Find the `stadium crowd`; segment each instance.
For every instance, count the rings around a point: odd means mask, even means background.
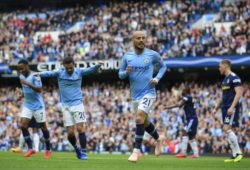
[[[89,152],[119,152],[124,153],[132,150],[135,126],[134,116],[131,112],[131,102],[128,85],[121,82],[111,84],[95,83],[87,86],[83,86],[85,110],[88,116],[88,123],[87,136],[88,142],[87,146]],[[168,105],[173,104],[181,90],[188,84],[192,89],[192,95],[197,101],[197,114],[199,119],[199,123],[197,135],[197,139],[201,154],[208,153],[212,153],[216,154],[223,153],[227,153],[229,149],[225,134],[222,129],[220,110],[214,115],[212,111],[221,98],[221,91],[219,83],[213,84],[201,84],[186,82],[186,84],[177,84],[169,90],[164,90],[158,91],[157,100],[154,108],[151,114],[151,118],[159,130],[161,135],[165,136],[170,141],[180,141],[182,135],[181,130],[184,126],[183,119],[184,113],[182,108],[169,110],[164,110],[164,104]],[[13,146],[17,146],[19,138],[20,132],[19,114],[21,110],[22,101],[18,101],[13,87],[2,87],[0,90],[1,95],[0,98],[0,150],[7,150]],[[58,151],[68,151],[72,149],[67,139],[66,129],[63,127],[63,123],[59,100],[58,91],[57,86],[53,87],[44,87],[43,95],[46,108],[47,122],[51,137],[52,149]],[[241,108],[240,125],[237,131],[240,145],[244,153],[250,153],[250,88],[249,83],[245,83],[243,96],[241,100]],[[153,141],[151,138],[146,138],[143,145],[143,151],[148,152],[152,151]],[[169,153],[171,146],[166,144],[162,149],[164,153]],[[180,144],[177,144],[174,149],[177,153]],[[44,145],[42,141],[39,149],[44,149]]]
[[[165,1],[161,2],[157,1],[151,4],[147,2],[131,2],[111,3],[97,7],[89,5],[84,7],[80,6],[73,8],[69,8],[54,10],[42,9],[34,11],[30,10],[24,11],[16,11],[9,13],[0,13],[0,63],[13,63],[21,58],[25,58],[32,62],[60,61],[66,56],[73,56],[75,60],[98,59],[120,59],[131,46],[130,42],[132,33],[135,29],[146,29],[149,36],[148,47],[158,51],[164,57],[187,57],[204,56],[227,55],[242,55],[250,53],[250,2],[246,0],[228,1],[217,0],[213,1],[207,0],[205,1],[192,0],[188,1]],[[219,14],[220,16],[219,21],[225,22],[234,21],[229,34],[222,27],[219,35],[215,34],[216,28],[212,25],[208,25],[202,29],[192,29],[191,25],[203,15],[208,13]],[[53,41],[51,35],[40,37],[35,42],[34,35],[40,31],[62,31],[58,41]],[[82,27],[80,31],[68,33],[68,31],[76,22],[82,22]],[[32,14],[33,17],[27,17]]]

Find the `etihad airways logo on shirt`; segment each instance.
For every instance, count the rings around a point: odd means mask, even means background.
[[[149,66],[142,67],[138,66],[134,66],[133,65],[132,70],[136,72],[144,71],[149,69]]]

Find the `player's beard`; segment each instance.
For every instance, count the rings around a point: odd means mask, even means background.
[[[145,48],[145,44],[143,43],[141,43],[137,46],[141,49],[144,49]]]

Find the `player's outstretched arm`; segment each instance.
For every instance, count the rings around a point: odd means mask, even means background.
[[[157,75],[156,74],[156,78],[158,79],[158,81],[162,78],[165,73],[167,69],[167,67],[165,63],[161,60],[158,65],[159,67],[159,71]]]
[[[180,106],[176,105],[173,105],[171,106],[166,106],[165,109],[170,109],[175,108]]]
[[[182,107],[185,103],[185,101],[182,101],[178,103],[178,104],[170,106],[165,106],[165,109],[170,109],[178,107]]]
[[[103,66],[104,62],[103,61],[99,61],[98,64],[84,69],[80,69],[81,71],[81,75],[84,76],[82,75],[87,75],[92,73],[97,70],[101,67],[102,64]]]
[[[132,70],[132,66],[129,65],[129,67],[126,62],[125,57],[123,57],[122,62],[120,66],[118,75],[120,79],[124,79],[128,76],[128,72],[129,74]]]
[[[158,73],[155,78],[153,78],[150,82],[150,83],[155,84],[157,84],[163,76],[165,73],[167,69],[167,66],[166,65],[162,60],[159,54],[157,53],[156,57],[155,55],[154,63],[158,65],[159,69]]]
[[[23,97],[23,93],[21,89],[17,87],[16,86],[15,94],[17,94],[17,99],[18,101],[22,99]]]
[[[35,91],[40,93],[41,91],[42,93],[42,86],[40,85],[36,85],[35,83],[35,85],[28,81],[24,80],[20,80],[21,84],[27,85],[28,86],[34,90]]]
[[[47,71],[35,73],[35,75],[39,75],[41,77],[58,77],[59,74],[59,70],[54,70],[52,71]]]

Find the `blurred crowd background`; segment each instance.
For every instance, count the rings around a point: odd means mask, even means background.
[[[121,82],[111,84],[105,84],[99,83],[86,86],[83,86],[85,111],[88,116],[88,128],[87,132],[88,142],[88,150],[95,152],[130,152],[133,147],[135,131],[135,118],[131,110],[131,98],[130,100],[128,85]],[[161,135],[165,136],[169,141],[180,141],[182,136],[181,131],[184,127],[184,112],[182,108],[169,110],[164,110],[164,105],[174,104],[175,101],[178,101],[178,96],[184,87],[188,86],[192,87],[192,96],[197,100],[197,113],[199,120],[199,124],[197,134],[197,138],[201,153],[228,153],[229,149],[225,133],[223,133],[221,119],[221,110],[214,114],[211,112],[221,98],[221,91],[219,83],[211,84],[199,84],[192,82],[185,82],[174,86],[169,90],[165,89],[158,92],[157,99],[155,106],[150,115],[151,121],[155,123]],[[20,131],[19,114],[21,110],[21,105],[22,101],[17,101],[17,97],[13,88],[1,88],[0,104],[0,150],[6,150],[13,146],[18,145]],[[45,87],[43,94],[46,108],[47,122],[50,131],[52,146],[53,150],[60,151],[66,151],[71,150],[67,137],[66,130],[63,126],[62,114],[61,112],[57,87]],[[240,145],[244,153],[250,153],[250,87],[248,82],[243,85],[244,91],[241,103],[240,126],[236,130]],[[153,148],[153,141],[150,137],[144,140],[143,149],[144,152],[150,152]],[[169,152],[169,145],[165,144],[163,148],[164,154]],[[41,142],[40,148],[44,149],[44,144]],[[42,135],[40,132],[41,141],[43,141]],[[178,143],[175,149],[178,150]]]
[[[179,0],[178,1],[124,2],[111,2],[104,5],[96,6],[89,5],[55,9],[45,8],[34,10],[30,9],[24,10],[16,10],[12,12],[0,13],[0,63],[14,63],[21,58],[25,58],[34,63],[38,62],[59,61],[66,56],[73,56],[76,60],[97,59],[120,59],[127,50],[131,48],[131,38],[133,30],[146,30],[149,37],[148,42],[148,47],[158,51],[163,57],[170,58],[180,58],[201,56],[240,55],[250,54],[250,1],[246,0],[206,0],[202,1],[194,0],[183,1]],[[195,28],[191,26],[205,14],[218,15],[216,22],[233,22],[228,32],[224,26],[217,28],[212,24],[204,24],[202,28]],[[34,39],[36,33],[46,31],[60,31],[58,40],[54,41],[51,34],[45,34]],[[81,27],[76,31],[69,31],[76,23],[81,23]]]

